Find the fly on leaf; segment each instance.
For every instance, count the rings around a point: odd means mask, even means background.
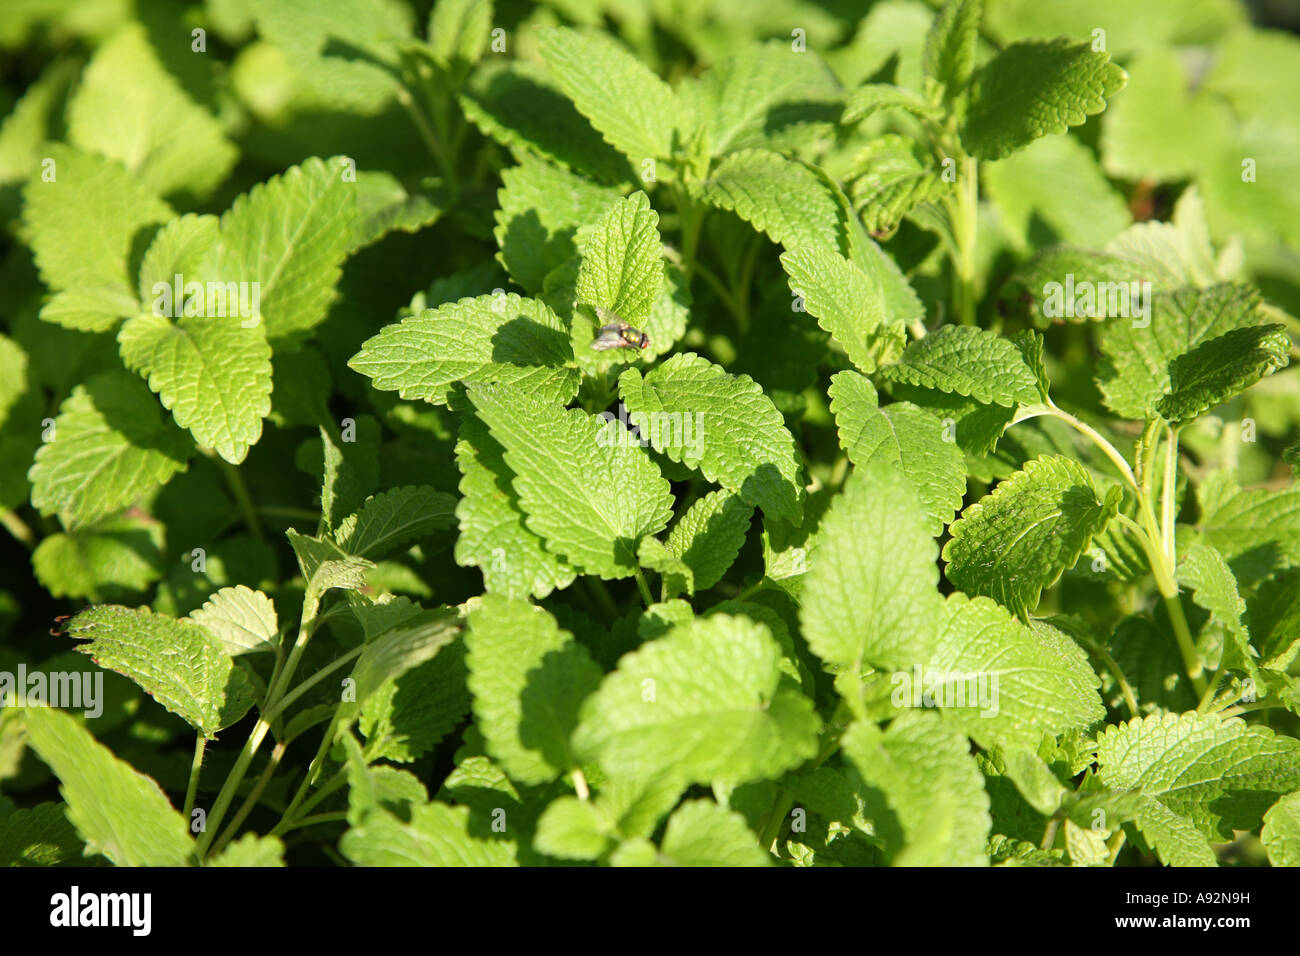
[[[596,312],[603,324],[592,344],[593,350],[602,351],[623,348],[645,349],[649,344],[649,337],[643,332],[633,327],[619,317],[615,312],[596,306]]]

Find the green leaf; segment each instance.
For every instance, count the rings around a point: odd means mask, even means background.
[[[1290,571],[1260,585],[1254,597],[1247,601],[1247,615],[1248,629],[1261,652],[1263,667],[1275,670],[1286,670],[1300,652],[1300,572]]]
[[[675,127],[683,110],[671,88],[614,39],[600,34],[583,34],[567,29],[540,30],[541,54],[560,88],[607,141],[639,166],[645,159],[666,159],[672,154]]]
[[[91,853],[101,854],[118,866],[182,866],[190,863],[193,847],[185,821],[172,806],[158,784],[119,759],[67,714],[53,709],[27,707],[24,714],[29,744],[58,777],[69,819]]]
[[[845,351],[851,362],[864,372],[872,372],[881,364],[895,357],[902,345],[904,336],[902,323],[893,317],[873,276],[830,248],[814,245],[803,245],[783,253],[780,260],[788,275],[791,291],[801,298],[805,308]]]
[[[176,714],[211,740],[218,731],[238,721],[254,703],[255,690],[247,674],[235,664],[214,635],[192,620],[178,620],[140,608],[107,605],[88,608],[75,616],[65,626],[70,637],[88,640],[75,648],[101,666],[130,678],[171,712]]]
[[[121,289],[105,285],[77,287],[52,294],[39,313],[42,320],[72,330],[90,332],[112,331],[123,319],[136,314],[140,308],[133,295]]]
[[[1109,54],[1093,51],[1090,44],[1072,44],[1065,37],[1050,41],[1013,43],[1000,51],[975,73],[970,110],[960,132],[964,147],[977,159],[994,160],[1007,156],[1041,136],[1064,133],[1105,108],[1107,99],[1124,87],[1128,76],[1110,60]]]
[[[1099,681],[1084,652],[1061,631],[1040,621],[1028,628],[990,599],[955,593],[948,596],[932,622],[932,652],[920,675],[910,674],[912,696],[907,700],[900,674],[893,675],[895,702],[910,706],[927,705],[924,694],[934,685],[934,700],[945,720],[960,728],[986,749],[996,746],[1034,750],[1045,732],[1056,735],[1086,728],[1103,718],[1106,712],[1097,690]]]
[[[942,327],[907,346],[899,363],[881,368],[881,374],[887,381],[904,383],[970,397],[983,404],[995,404],[1011,408],[1042,403],[1047,397],[1036,370],[1013,340],[980,328],[950,325]]]
[[[720,489],[699,498],[675,523],[666,541],[667,549],[679,558],[692,571],[695,588],[700,591],[707,590],[720,581],[739,553],[748,532],[753,511],[738,495]]]
[[[1000,482],[992,493],[968,507],[950,527],[950,539],[944,547],[945,574],[954,585],[967,593],[991,596],[1023,619],[1037,605],[1042,589],[1053,585],[1064,571],[1073,566],[1118,510],[1123,489],[1114,485],[1102,497],[1085,468],[1064,456],[1050,455],[1027,462],[1023,470]]]
[[[1254,653],[1250,645],[1250,636],[1243,622],[1247,607],[1239,592],[1236,580],[1227,562],[1219,552],[1205,544],[1195,543],[1178,559],[1177,582],[1194,590],[1193,600],[1224,625],[1236,652],[1235,659],[1226,654],[1221,667],[1233,666],[1247,669],[1253,676],[1255,668]]]
[[[696,590],[693,571],[688,565],[667,548],[664,543],[653,537],[646,537],[641,539],[638,549],[638,560],[641,566],[660,575],[662,580],[664,593],[669,597],[673,597],[684,592],[693,596]]]
[[[369,696],[360,713],[359,728],[366,739],[365,758],[371,761],[382,759],[400,763],[409,763],[419,759],[431,750],[462,721],[471,707],[463,642],[455,642],[440,649],[433,658],[382,684]]]
[[[1170,391],[1157,402],[1156,408],[1165,419],[1176,423],[1186,422],[1227,401],[1268,375],[1289,364],[1292,341],[1283,325],[1265,325],[1233,330],[1203,343],[1191,351],[1176,357],[1168,366]]]
[[[46,801],[30,808],[5,811],[4,805],[0,802],[0,866],[42,866],[75,865],[81,856],[84,847],[65,811],[65,805]]]
[[[58,533],[43,538],[32,554],[32,567],[40,584],[55,597],[81,597],[96,602],[137,597],[162,575],[164,528],[160,523],[123,516],[96,523],[91,527],[68,534]]]
[[[573,566],[608,579],[631,576],[637,568],[636,548],[641,538],[662,531],[671,516],[671,488],[649,456],[638,447],[619,447],[614,422],[604,422],[576,409],[567,410],[537,402],[523,392],[504,386],[475,386],[468,393],[474,407],[504,451],[504,461],[514,474],[512,483],[529,530],[543,538],[546,548]]]
[[[927,518],[931,535],[937,536],[960,507],[966,488],[965,458],[943,423],[931,413],[908,402],[897,402],[881,409],[874,388],[866,377],[850,370],[832,376],[829,394],[841,446],[854,466],[865,467],[878,460],[898,466],[914,488]]]
[[[707,799],[685,801],[669,819],[662,842],[654,859],[655,866],[718,867],[759,867],[771,865],[771,858],[759,845],[743,816]]]
[[[422,867],[496,867],[517,865],[514,843],[507,840],[483,838],[471,832],[470,807],[453,807],[439,801],[411,807],[409,821],[404,821],[381,807],[367,812],[361,823],[346,832],[340,842],[340,851],[357,866]]]
[[[134,25],[116,34],[96,50],[68,106],[68,141],[82,150],[103,154],[122,163],[132,175],[161,196],[184,190],[201,197],[212,191],[226,176],[237,160],[238,150],[223,134],[221,124],[190,98],[158,59],[142,26]]]
[[[138,295],[141,303],[152,303],[151,310],[154,315],[184,315],[186,302],[192,297],[184,290],[187,284],[201,276],[205,259],[220,237],[220,218],[210,215],[187,214],[170,220],[157,231],[143,257],[138,278]],[[196,304],[206,305],[204,295],[196,296]],[[181,277],[179,289],[176,283],[178,273]],[[133,308],[129,314],[133,315],[139,308]]]
[[[841,744],[843,752],[871,790],[869,805],[877,832],[885,841],[895,866],[987,866],[986,845],[990,831],[989,801],[982,776],[963,736],[946,728],[931,715],[905,714],[896,718],[884,732],[873,724],[857,721],[847,730]]]
[[[227,655],[234,656],[249,653],[274,651],[279,644],[279,630],[274,604],[267,595],[242,585],[223,588],[209,598],[202,607],[190,613],[189,620],[200,625],[219,642]]]
[[[487,594],[480,608],[470,614],[466,639],[469,682],[476,721],[484,737],[486,748],[512,778],[526,784],[544,783],[578,766],[568,740],[577,724],[579,705],[600,683],[601,672],[583,645],[576,643],[569,632],[559,629],[552,615],[522,600]]]
[[[457,383],[486,382],[513,384],[536,392],[539,400],[562,404],[577,394],[578,371],[571,367],[573,356],[565,323],[541,301],[502,293],[462,299],[388,326],[366,341],[349,362],[349,367],[371,379],[375,389],[398,392],[403,399],[427,401],[436,405],[447,405]]]
[[[926,40],[923,64],[925,78],[942,86],[943,100],[948,101],[961,94],[970,82],[974,70],[976,50],[983,4],[982,0],[949,0],[936,17]]]
[[[404,543],[424,538],[436,531],[450,528],[454,522],[455,497],[426,486],[402,486],[367,498],[359,511],[345,519],[337,528],[336,537],[341,547],[349,553],[374,560],[382,557]]]
[[[1207,838],[1186,818],[1176,813],[1155,797],[1143,794],[1139,810],[1133,822],[1144,841],[1152,848],[1162,863],[1170,866],[1187,867],[1213,867],[1218,865],[1218,860]]]
[[[621,659],[619,666],[584,703],[572,744],[580,755],[596,758],[605,772],[614,777],[642,777],[670,773],[691,782],[741,782],[775,776],[814,755],[819,722],[807,697],[782,685],[780,648],[765,626],[741,617],[715,615],[681,624]]]
[[[1209,841],[1226,842],[1233,838],[1233,830],[1254,830],[1273,802],[1300,786],[1300,740],[1276,735],[1264,726],[1249,726],[1241,719],[1191,713],[1155,715],[1108,728],[1096,738],[1100,782],[1115,789],[1140,789],[1189,822]]]
[[[246,328],[234,318],[183,317],[174,323],[161,315],[142,315],[125,322],[117,336],[124,363],[145,378],[181,427],[189,429],[198,444],[215,450],[221,457],[233,464],[241,463],[262,434],[262,419],[271,412],[271,350],[262,327]]]
[[[690,352],[675,354],[643,377],[638,369],[627,369],[619,378],[619,394],[630,413],[629,418],[656,451],[699,471],[708,479],[722,485],[775,519],[801,521],[803,492],[798,480],[800,468],[796,446],[779,410],[748,375],[733,376],[702,357]]]
[[[494,58],[481,64],[471,73],[458,96],[464,114],[482,132],[508,148],[521,163],[530,158],[539,158],[560,164],[576,173],[585,173],[603,182],[627,181],[632,175],[628,160],[606,142],[556,86],[550,74],[539,64]],[[540,279],[537,287],[522,283],[531,293],[540,290]]]
[[[374,567],[373,563],[364,558],[348,554],[331,541],[301,534],[294,529],[287,529],[286,536],[295,553],[306,584],[303,614],[304,620],[313,617],[325,592],[330,589],[359,590],[366,586],[365,572]]]
[[[1270,863],[1275,867],[1300,867],[1300,792],[1295,792],[1280,798],[1263,817],[1264,823],[1261,833],[1261,839],[1267,851]]]
[[[409,7],[391,0],[250,0],[249,12],[256,17],[257,33],[281,50],[291,69],[310,88],[314,104],[365,114],[379,113],[390,103],[399,84],[397,45],[413,37],[413,17]]]
[[[524,157],[517,167],[501,171],[502,187],[497,193],[499,208],[495,214],[494,235],[499,247],[498,258],[516,282],[532,294],[541,294],[546,276],[567,262],[578,252],[575,238],[578,228],[597,221],[621,198],[616,189],[594,183],[581,176],[539,159]]]
[[[884,462],[876,462],[855,470],[822,519],[802,595],[800,619],[809,648],[825,662],[859,670],[866,665],[881,667],[901,666],[925,656],[938,599],[937,549],[916,495],[899,469]]]
[[[343,179],[343,168],[313,157],[239,196],[221,219],[221,237],[210,255],[203,278],[215,284],[257,283],[258,313],[265,322],[266,334],[272,341],[309,330],[323,321],[336,293],[342,263],[349,250],[356,211],[354,188]],[[220,314],[209,291],[208,315]]]
[[[443,609],[424,611],[389,628],[367,643],[352,671],[351,677],[354,682],[355,700],[348,700],[339,709],[336,720],[339,726],[344,726],[355,718],[370,698],[388,684],[434,658],[460,634],[460,616],[456,609]]]
[[[237,840],[232,842],[218,855],[204,865],[211,867],[284,867],[284,845],[277,836],[261,836],[251,833],[246,833]]]
[[[1159,402],[1172,391],[1172,364],[1180,357],[1232,330],[1255,326],[1259,295],[1248,287],[1222,283],[1205,289],[1183,289],[1169,293],[1157,293],[1151,297],[1149,319],[1113,318],[1102,327],[1099,344],[1103,355],[1098,365],[1097,381],[1107,406],[1121,417],[1139,419],[1158,413]],[[1198,359],[1184,365],[1179,377],[1184,379],[1202,363]],[[1188,405],[1196,404],[1195,396],[1188,394]],[[1171,411],[1180,411],[1177,402]],[[1193,378],[1190,391],[1196,391]]]
[[[626,199],[616,202],[586,236],[582,246],[576,289],[578,301],[610,310],[631,324],[641,325],[649,315],[663,283],[662,245],[658,230],[658,215],[650,206],[646,193],[638,191]]]
[[[746,148],[782,149],[782,145],[814,135],[836,118],[842,93],[833,75],[815,53],[793,51],[789,42],[769,41],[760,45],[748,46],[715,63],[693,84],[686,80],[677,92],[694,104],[694,113],[704,121],[709,152],[715,157]]]
[[[474,64],[479,60],[488,44],[492,26],[493,4],[490,0],[444,0],[435,6],[430,15],[428,30],[429,45],[434,59],[446,68],[463,68]]]
[[[700,199],[710,205],[732,211],[777,243],[790,248],[806,245],[819,245],[840,251],[846,242],[838,189],[818,170],[769,150],[749,149],[730,153],[718,163],[707,180],[695,188]]]
[[[1279,569],[1300,565],[1300,487],[1294,485],[1276,490],[1239,488],[1233,473],[1223,472],[1196,486],[1200,514],[1195,527],[1205,542],[1215,548],[1227,559],[1240,583],[1247,586]]]
[[[30,180],[24,190],[23,222],[30,235],[30,243],[41,278],[50,289],[80,289],[93,295],[131,296],[134,285],[128,274],[128,257],[137,234],[146,227],[172,219],[172,209],[115,160],[83,153],[61,144],[50,145],[47,156],[54,161],[54,181],[45,182],[39,175]]]
[[[886,135],[872,140],[856,156],[849,176],[853,181],[846,187],[855,209],[859,212],[863,226],[875,236],[892,235],[904,217],[919,205],[940,199],[952,191],[952,185],[915,142],[905,137]]]
[[[436,222],[442,215],[450,201],[449,196],[440,188],[437,180],[423,180],[420,188],[410,189],[393,175],[379,170],[359,170],[356,175],[356,218],[353,225],[350,252],[372,245],[394,230],[413,234]]]
[[[62,405],[54,423],[52,437],[38,450],[29,475],[32,485],[31,503],[45,515],[56,514],[69,530],[89,525],[130,505],[167,482],[176,473],[184,470],[193,446],[185,434],[163,418],[156,401],[143,382],[123,371],[101,373],[75,388]]]
[[[610,826],[604,815],[593,802],[581,800],[576,797],[562,796],[548,805],[538,820],[533,845],[535,849],[550,856],[580,860],[595,860],[605,852],[610,842],[609,830]]]
[[[455,453],[462,477],[459,487],[461,498],[455,508],[460,530],[453,550],[458,565],[479,567],[483,575],[485,591],[513,597],[547,597],[553,590],[568,587],[577,573],[544,547],[541,537],[529,530],[511,483],[513,476],[503,458],[503,449],[477,418],[466,416],[462,421]]]
[[[880,110],[899,109],[924,118],[938,118],[942,116],[942,110],[914,91],[889,84],[880,83],[864,85],[851,92],[846,98],[841,123],[847,125],[857,124]]]

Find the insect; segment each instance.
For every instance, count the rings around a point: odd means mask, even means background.
[[[592,344],[593,349],[599,351],[623,348],[645,349],[649,344],[649,338],[647,334],[633,327],[623,320],[615,313],[601,307],[596,307],[597,314],[603,324]]]

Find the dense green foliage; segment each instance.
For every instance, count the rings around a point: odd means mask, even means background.
[[[0,627],[0,864],[229,865],[1296,865],[1300,860],[1300,421],[1300,321],[1300,39],[1251,25],[1235,0],[908,0],[681,4],[651,0],[214,0],[54,2],[0,9],[0,284],[0,504],[6,529]],[[58,694],[101,681],[94,707]]]

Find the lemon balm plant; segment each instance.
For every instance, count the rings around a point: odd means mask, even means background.
[[[135,22],[23,8],[0,14],[0,44],[27,51],[0,135],[0,206],[5,213],[0,489],[12,571],[0,596],[0,862],[29,864],[200,865],[1198,865],[1300,863],[1300,467],[1295,189],[1299,134],[1281,77],[1300,77],[1300,40],[1254,26],[1231,0],[1145,4],[882,0],[850,13],[845,5],[640,4],[209,0]],[[93,707],[65,692],[99,684]]]

